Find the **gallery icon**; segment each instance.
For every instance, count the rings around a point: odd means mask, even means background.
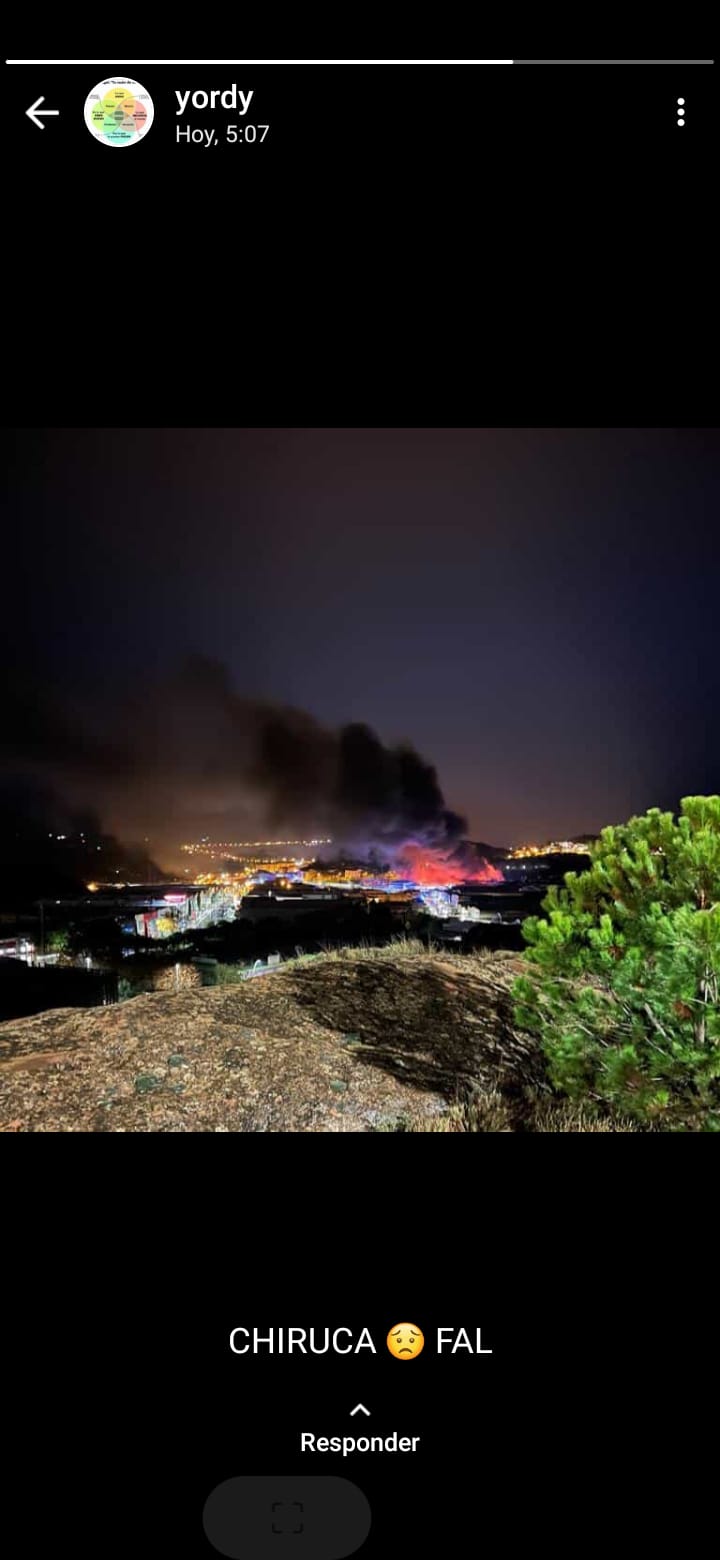
[[[86,125],[95,139],[109,146],[126,146],[136,144],[144,138],[153,122],[154,114],[153,102],[148,92],[136,81],[126,78],[110,78],[96,85],[86,98],[84,114]]]
[[[413,1324],[397,1324],[389,1330],[387,1337],[387,1347],[396,1358],[405,1360],[417,1357],[424,1347],[424,1336],[421,1330]]]

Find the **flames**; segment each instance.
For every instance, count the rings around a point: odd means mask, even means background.
[[[446,887],[454,882],[503,883],[504,879],[501,871],[484,860],[462,849],[445,853],[435,847],[409,842],[398,850],[398,864],[412,881],[423,887]]]
[[[446,890],[456,885],[470,884],[501,885],[506,882],[503,872],[478,854],[477,848],[466,840],[420,841],[417,837],[379,846],[374,842],[354,841],[341,849],[332,862],[316,857],[311,863],[269,860],[249,863],[242,871],[231,874],[236,885],[246,891],[258,884],[269,889],[304,884],[354,893],[361,892],[415,897],[430,889]],[[217,878],[211,872],[197,881],[212,882]]]

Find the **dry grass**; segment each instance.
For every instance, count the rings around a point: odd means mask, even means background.
[[[483,1133],[512,1132],[548,1133],[563,1132],[581,1133],[594,1132],[617,1133],[636,1132],[641,1129],[628,1119],[594,1116],[585,1108],[570,1102],[542,1099],[529,1104],[521,1119],[512,1103],[499,1090],[492,1089],[478,1090],[465,1102],[458,1102],[450,1106],[444,1114],[419,1125],[411,1125],[406,1118],[401,1117],[378,1124],[376,1131],[419,1131],[450,1133],[478,1132]]]
[[[283,966],[304,967],[320,962],[343,963],[359,961],[393,961],[405,958],[415,958],[421,955],[429,956],[437,954],[437,948],[415,937],[399,936],[382,945],[361,944],[341,947],[328,947],[317,953],[307,953],[301,952]]]
[[[516,1118],[513,1110],[498,1089],[490,1088],[473,1092],[467,1101],[452,1105],[443,1121],[429,1125],[429,1130],[453,1132],[512,1132],[516,1130]]]
[[[636,1132],[642,1129],[627,1118],[593,1115],[587,1108],[572,1102],[553,1101],[541,1105],[535,1113],[533,1130],[539,1132],[606,1132],[621,1133]]]
[[[639,1128],[627,1119],[596,1116],[578,1104],[543,1098],[531,1103],[519,1130],[534,1133],[636,1132]],[[482,1132],[512,1132],[518,1130],[517,1118],[507,1100],[498,1090],[479,1091],[466,1103],[453,1106],[446,1117],[436,1123],[428,1123],[427,1131]]]

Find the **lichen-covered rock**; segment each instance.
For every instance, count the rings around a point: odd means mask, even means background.
[[[518,961],[504,954],[479,959],[433,953],[396,954],[386,948],[379,957],[360,951],[287,964],[274,974],[235,986],[145,995],[109,1008],[55,1011],[0,1025],[0,1129],[20,1131],[252,1131],[373,1131],[401,1119],[409,1131],[439,1120],[478,1087],[498,1089],[512,1114],[521,1113],[528,1088],[543,1087],[543,1069],[533,1041],[515,1030],[509,989]]]

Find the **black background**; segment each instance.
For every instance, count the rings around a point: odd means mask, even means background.
[[[20,1143],[15,1169],[27,1189],[21,1162],[41,1170],[34,1197],[8,1198],[4,1411],[9,1429],[5,1515],[31,1553],[50,1552],[63,1540],[78,1554],[211,1555],[202,1530],[202,1508],[215,1484],[239,1474],[332,1473],[355,1480],[368,1496],[374,1519],[365,1554],[553,1543],[573,1549],[590,1533],[601,1542],[699,1541],[707,1519],[714,1442],[701,1428],[717,1387],[708,1227],[702,1189],[713,1180],[711,1143],[632,1138],[588,1139],[445,1139],[431,1156],[419,1139],[367,1145],[367,1140],[181,1140],[86,1143]],[[234,1356],[228,1345],[233,1326],[370,1326],[378,1356]],[[388,1433],[422,1436],[417,1454],[299,1456],[299,1434]],[[480,1326],[492,1356],[434,1355],[434,1330],[439,1325]],[[386,1328],[403,1318],[423,1326],[427,1346],[417,1361],[400,1363],[386,1354]],[[372,1412],[360,1425],[348,1412],[361,1399]]]
[[[7,373],[15,421],[25,423],[398,423],[704,421],[700,383],[711,286],[709,232],[716,67],[144,67],[120,66],[4,68],[3,112],[10,163],[10,324],[19,334]],[[120,152],[97,144],[83,124],[84,97],[109,72],[135,75],[155,98],[156,120],[142,143]],[[176,119],[174,90],[224,88],[233,82],[255,93],[248,119],[272,125],[263,145],[176,146],[176,124],[223,125],[237,115],[193,110]],[[24,111],[40,95],[62,112],[38,131]],[[676,97],[686,98],[686,126],[676,128]]]
[[[714,1292],[704,1271],[713,1220],[704,1226],[703,1189],[713,1183],[712,1143],[646,1138],[464,1140],[441,1136],[422,1139],[5,1141],[4,1416],[11,1443],[6,1514],[29,1553],[209,1555],[200,1516],[209,1489],[234,1473],[307,1470],[353,1477],[369,1495],[374,1517],[367,1555],[554,1543],[563,1548],[681,1534],[687,1544],[704,1524],[709,1439],[697,1429],[714,1389]],[[709,151],[717,70],[518,68],[381,73],[239,69],[158,70],[111,61],[106,68],[4,70],[3,123],[10,148],[6,401],[12,424],[641,424],[712,422]],[[397,1319],[418,1321],[429,1340],[422,1358],[236,1359],[227,1344],[233,1325],[369,1326],[378,1342]],[[176,149],[159,110],[174,88],[226,86],[255,89],[251,118],[273,126],[264,146]],[[154,95],[157,117],[146,143],[119,156],[93,142],[81,120],[85,93],[108,73],[135,75]],[[298,1459],[298,1432],[359,1433],[348,1411],[361,1398],[373,1411],[362,1432],[421,1434],[417,1456]],[[436,1325],[481,1326],[493,1357],[434,1357],[429,1344]],[[39,133],[23,112],[41,94],[64,115]],[[676,96],[686,96],[687,128],[675,128]]]

